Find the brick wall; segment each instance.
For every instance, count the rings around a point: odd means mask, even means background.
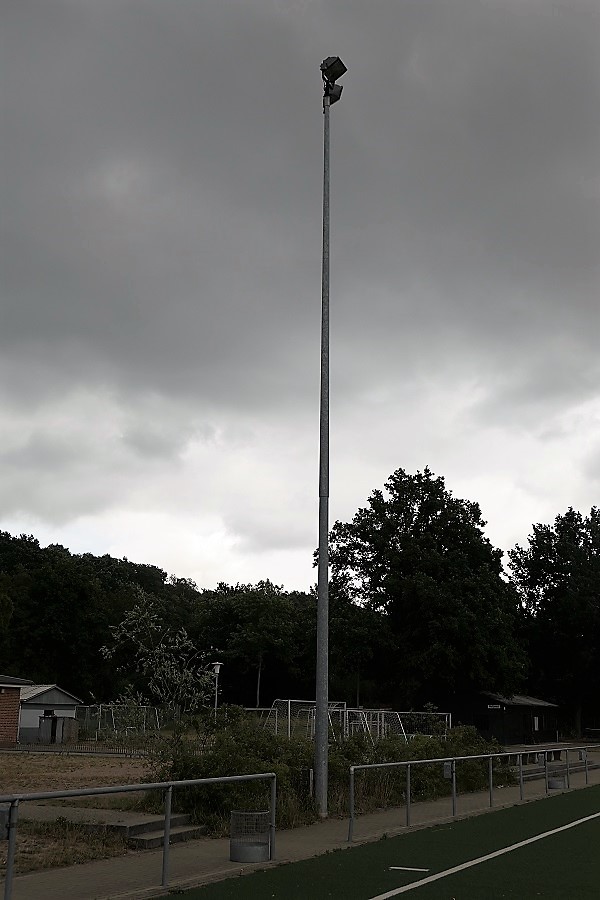
[[[18,732],[20,697],[20,688],[7,686],[5,687],[0,687],[0,744],[11,744],[17,742]]]

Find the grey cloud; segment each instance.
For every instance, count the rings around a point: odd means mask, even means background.
[[[354,3],[344,17],[317,4],[299,5],[294,15],[276,15],[271,4],[176,3],[176,10],[159,3],[56,4],[31,4],[29,14],[13,12],[13,102],[9,107],[11,220],[4,335],[8,354],[34,336],[52,345],[57,369],[67,344],[82,342],[108,382],[216,397],[222,402],[263,405],[309,377],[303,347],[312,348],[318,328],[319,127],[318,84],[309,86],[318,44],[313,17],[325,13],[326,35],[335,21],[349,56],[345,105],[334,110],[333,284],[340,298],[338,337],[351,343],[358,327],[384,345],[399,332],[412,344],[427,320],[434,320],[429,339],[445,354],[443,331],[456,330],[463,346],[475,338],[484,347],[494,343],[500,310],[513,305],[512,295],[525,284],[538,317],[529,316],[528,341],[540,321],[561,307],[573,278],[580,284],[572,320],[588,315],[597,280],[598,194],[590,189],[598,148],[598,69],[592,5],[577,2],[550,14],[544,4],[380,3],[367,15]],[[406,295],[425,284],[430,301],[417,309]],[[502,336],[520,334],[513,316],[500,322]],[[266,367],[281,374],[259,391]],[[19,53],[19,38],[28,42],[28,56]]]
[[[600,100],[599,11],[592,0],[375,0],[296,0],[287,4],[271,0],[101,0],[10,0],[4,12],[2,61],[8,74],[3,92],[2,245],[4,254],[0,309],[0,396],[8,430],[30,415],[33,437],[4,462],[6,508],[41,509],[47,516],[109,507],[120,492],[127,500],[148,473],[163,474],[199,443],[232,454],[265,440],[264,431],[279,421],[283,455],[296,434],[316,433],[320,322],[321,124],[319,60],[339,52],[348,66],[343,100],[332,112],[331,372],[334,428],[339,428],[338,452],[350,471],[368,451],[387,463],[384,427],[376,449],[357,431],[356,408],[380,415],[369,400],[384,386],[383,421],[441,387],[474,383],[474,399],[445,440],[454,447],[477,427],[560,435],[561,415],[597,391]],[[226,501],[227,486],[215,470],[212,503],[248,547],[299,546],[310,527],[277,526],[275,517],[240,486],[239,512]],[[87,417],[94,422],[108,394],[114,434],[66,442],[55,435],[47,411],[78,387],[90,395]]]

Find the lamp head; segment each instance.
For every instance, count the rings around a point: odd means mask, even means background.
[[[331,85],[341,77],[347,70],[347,68],[339,57],[334,57],[332,56],[325,59],[321,64],[321,69],[323,80],[330,83]]]
[[[329,97],[330,106],[336,102],[340,99],[343,88],[344,87],[340,85],[334,84],[330,86],[327,84],[325,91],[325,96]]]

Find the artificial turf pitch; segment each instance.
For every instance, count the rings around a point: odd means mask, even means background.
[[[600,812],[600,787],[592,787],[467,819],[407,833],[367,844],[208,885],[185,893],[186,900],[268,900],[368,900],[559,827]],[[600,816],[500,856],[408,891],[408,896],[420,900],[526,900],[539,897],[554,900],[585,900],[600,897]],[[398,871],[392,866],[428,869],[424,872]]]

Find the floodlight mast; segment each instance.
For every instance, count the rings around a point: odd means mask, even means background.
[[[329,731],[328,698],[329,624],[328,569],[329,564],[328,541],[329,469],[329,233],[330,229],[329,212],[330,169],[329,113],[331,104],[340,99],[342,88],[334,82],[348,70],[339,57],[327,57],[321,65],[324,92],[323,97],[324,131],[322,279],[322,308],[321,331],[319,476],[319,526],[317,604],[316,690],[315,731],[315,796],[319,817],[326,818],[328,814],[328,765]]]

